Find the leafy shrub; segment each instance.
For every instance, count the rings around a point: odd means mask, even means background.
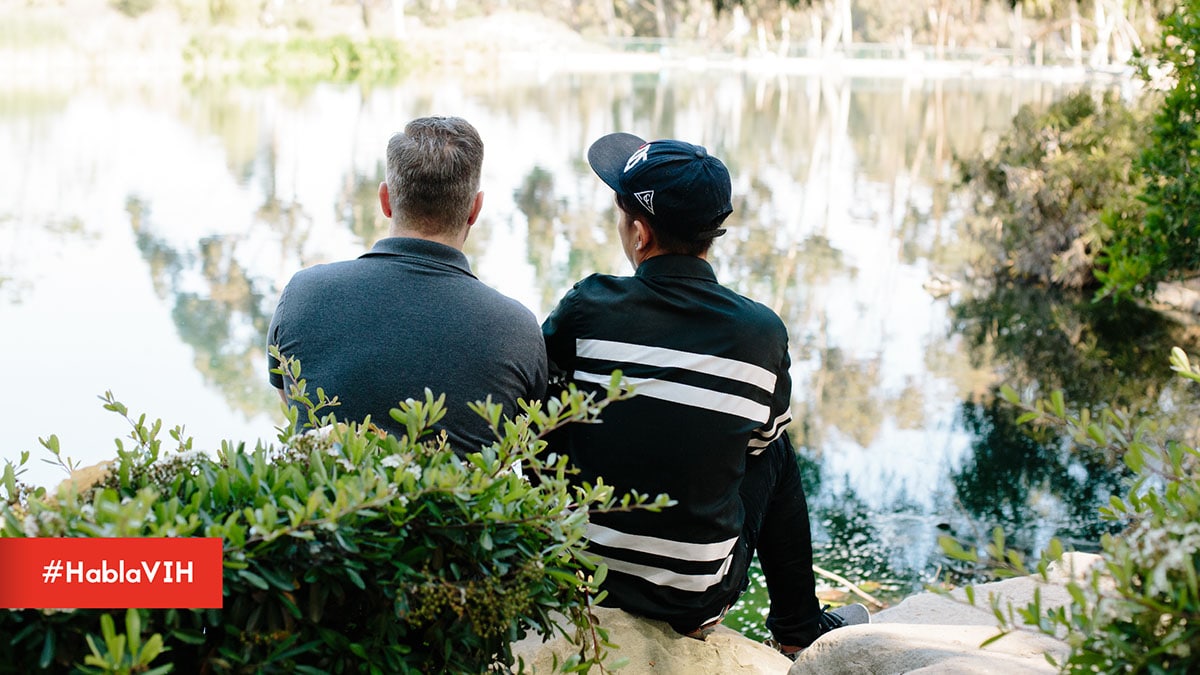
[[[1131,169],[1141,137],[1139,114],[1111,94],[1098,101],[1088,92],[1077,92],[1040,111],[1030,105],[1023,106],[1013,120],[1013,128],[1002,138],[993,152],[961,162],[962,182],[971,188],[977,198],[978,237],[987,252],[986,261],[996,276],[1080,289],[1096,284],[1093,268],[1096,258],[1111,237],[1111,219],[1134,220],[1140,218],[1141,204],[1136,198],[1141,185]]]
[[[532,631],[544,636],[574,628],[576,643],[590,647],[565,666],[584,671],[605,659],[606,635],[593,631],[589,611],[605,572],[583,557],[582,542],[590,509],[659,508],[669,503],[664,495],[651,504],[637,494],[617,498],[607,485],[571,487],[565,457],[544,454],[543,435],[568,421],[594,421],[605,405],[628,394],[618,388],[619,373],[601,401],[572,390],[549,402],[524,404],[521,416],[502,419],[500,406],[486,402],[473,406],[493,424],[498,441],[463,460],[428,429],[443,415],[443,398],[406,401],[390,412],[407,430],[401,437],[386,434],[368,421],[346,424],[325,413],[332,402],[320,390],[313,401],[295,363],[284,362],[303,413],[293,407],[278,447],[223,444],[215,459],[196,450],[178,427],[163,441],[161,423],[131,418],[125,406],[107,394],[104,407],[126,417],[133,428],[101,484],[80,491],[64,486],[54,496],[20,483],[21,465],[6,464],[2,481],[8,500],[0,503],[0,537],[221,537],[224,541],[223,609],[128,610],[116,616],[102,610],[0,610],[0,664],[0,672],[77,669],[110,672],[277,672],[476,672],[512,664],[511,643]],[[291,435],[301,414],[319,432]],[[565,615],[570,623],[557,627],[551,613]],[[58,457],[56,437],[43,442]]]
[[[1104,292],[1117,297],[1151,293],[1160,281],[1185,278],[1200,271],[1200,114],[1200,67],[1196,54],[1200,47],[1200,0],[1185,0],[1162,20],[1163,30],[1159,43],[1148,59],[1140,59],[1140,75],[1153,87],[1162,86],[1166,89],[1154,115],[1147,142],[1137,161],[1139,172],[1146,177],[1142,198],[1146,205],[1145,218],[1125,218],[1117,221],[1118,235],[1104,261],[1105,268],[1099,276],[1105,285]]]
[[[1042,607],[1039,595],[1024,608],[1003,607],[992,597],[993,612],[1001,621],[1001,635],[1026,626],[1050,635],[1064,636],[1072,651],[1060,668],[1069,673],[1194,673],[1200,671],[1200,473],[1200,453],[1191,439],[1164,438],[1155,418],[1140,419],[1109,407],[1096,415],[1087,410],[1069,412],[1061,394],[1032,404],[1022,403],[1010,388],[1004,396],[1026,410],[1020,421],[1051,425],[1069,431],[1077,445],[1093,448],[1120,458],[1132,473],[1124,496],[1113,496],[1100,515],[1126,525],[1121,534],[1101,537],[1101,562],[1081,581],[1067,582],[1071,603],[1061,607]],[[1010,574],[1028,574],[1020,555],[1004,548],[1004,535],[998,531],[994,542],[986,548],[993,564]],[[1174,349],[1171,358],[1172,369],[1189,380],[1200,381],[1200,370],[1182,350]],[[1062,555],[1062,545],[1055,539],[1043,554],[1037,570],[1048,581],[1048,564]],[[946,538],[942,547],[951,557],[975,561],[977,554]]]

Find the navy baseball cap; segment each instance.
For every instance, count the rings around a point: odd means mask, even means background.
[[[684,239],[698,241],[723,235],[726,230],[719,226],[732,211],[730,177],[725,165],[703,147],[677,140],[666,139],[648,142],[634,135],[626,133],[611,133],[595,141],[588,150],[588,162],[595,173],[621,197],[636,200],[653,218],[655,224]]]

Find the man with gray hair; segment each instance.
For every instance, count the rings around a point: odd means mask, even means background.
[[[283,290],[266,338],[285,356],[299,360],[311,392],[319,387],[342,403],[333,410],[339,420],[360,422],[369,415],[372,423],[392,433],[404,433],[388,411],[407,398],[421,398],[426,388],[446,395],[446,415],[434,429],[446,432],[451,447],[461,455],[476,451],[495,440],[486,422],[467,406],[490,396],[509,415],[518,414],[517,399],[540,400],[546,391],[547,366],[539,323],[530,310],[479,281],[473,274],[462,248],[483,207],[480,186],[483,144],[476,129],[462,118],[428,117],[413,120],[388,142],[386,181],[379,185],[380,208],[391,223],[389,234],[358,258],[299,270]],[[287,402],[286,382],[279,373],[270,373],[270,380]],[[278,369],[278,360],[268,356],[268,369]]]

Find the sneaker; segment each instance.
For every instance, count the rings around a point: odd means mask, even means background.
[[[817,631],[813,641],[825,634],[838,628],[852,625],[867,624],[871,623],[869,611],[866,606],[860,603],[855,603],[830,610],[830,605],[824,606],[818,619]],[[794,662],[808,645],[802,647],[791,645],[783,645],[774,639],[768,639],[763,643],[773,648]]]
[[[832,630],[850,625],[869,624],[871,620],[869,611],[866,606],[860,603],[854,603],[830,610],[828,605],[822,608],[822,614],[818,621],[818,637]]]

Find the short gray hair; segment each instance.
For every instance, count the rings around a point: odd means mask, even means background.
[[[479,188],[483,154],[483,143],[476,129],[469,122],[457,117],[425,117],[411,120],[403,131],[393,135],[388,142],[386,178],[394,221],[423,234],[453,234],[465,226]]]

